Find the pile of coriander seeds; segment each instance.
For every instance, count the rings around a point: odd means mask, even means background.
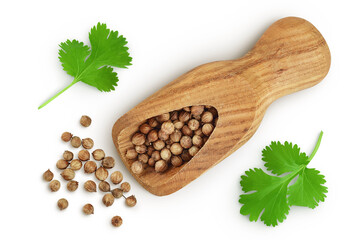
[[[132,207],[136,205],[137,201],[134,195],[127,197],[123,194],[130,191],[131,187],[128,182],[123,182],[123,174],[119,171],[108,172],[115,166],[115,161],[113,157],[105,155],[105,152],[101,149],[96,149],[90,152],[94,145],[94,141],[90,138],[81,138],[77,136],[73,136],[70,132],[65,132],[61,135],[61,139],[65,142],[70,142],[71,146],[75,148],[79,148],[82,146],[83,149],[79,150],[76,159],[73,152],[66,150],[63,153],[63,158],[56,162],[56,167],[62,171],[60,175],[63,179],[67,181],[66,187],[69,192],[73,192],[78,189],[79,183],[75,178],[76,172],[83,168],[84,173],[89,174],[94,174],[99,183],[92,180],[86,180],[83,184],[83,188],[88,192],[97,192],[97,187],[100,191],[105,193],[102,198],[102,203],[107,207],[111,206],[115,200],[123,197],[127,206]],[[54,174],[49,169],[43,173],[43,179],[49,183],[50,192],[56,192],[60,189],[61,185],[59,180],[54,179]],[[84,203],[82,210],[85,215],[89,215],[94,214],[94,209],[93,205],[89,203]],[[58,200],[57,205],[60,210],[65,210],[69,204],[68,199],[62,198]],[[80,124],[85,127],[91,126],[91,118],[87,116],[82,116],[80,120]],[[112,226],[119,227],[122,223],[122,218],[119,216],[114,216],[111,220]],[[107,179],[110,174],[110,180],[116,187],[112,189]],[[91,156],[95,161],[91,160]]]
[[[143,173],[145,168],[149,166],[154,168],[156,172],[160,173],[166,171],[170,166],[178,167],[192,159],[206,142],[216,126],[218,114],[215,108],[211,106],[198,105],[196,106],[186,107],[169,113],[165,113],[149,119],[144,123],[140,125],[138,130],[131,138],[132,148],[127,149],[126,156],[128,160],[133,161],[131,165],[131,171],[138,175]]]

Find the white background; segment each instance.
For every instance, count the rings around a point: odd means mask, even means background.
[[[1,191],[0,204],[0,234],[7,239],[218,239],[310,239],[332,237],[354,239],[359,237],[359,176],[360,162],[358,149],[360,141],[359,93],[360,17],[357,1],[267,1],[87,1],[3,1],[0,10],[1,29],[0,38],[1,169],[0,174]],[[111,130],[115,120],[161,87],[195,66],[212,61],[238,58],[247,52],[270,24],[285,16],[297,16],[307,19],[319,29],[327,41],[332,54],[332,67],[326,79],[315,87],[285,97],[273,103],[268,110],[258,131],[250,141],[229,157],[183,189],[169,196],[157,197],[144,190],[128,173],[118,157],[111,138]],[[312,151],[320,130],[324,131],[323,141],[317,154],[309,166],[320,170],[326,177],[329,192],[325,202],[314,210],[301,207],[292,207],[286,220],[275,228],[265,226],[261,221],[251,222],[239,213],[240,176],[249,168],[262,167],[261,150],[273,140],[288,140],[298,144],[308,155]],[[101,193],[87,194],[81,186],[75,193],[69,193],[64,186],[59,192],[51,193],[41,174],[50,167],[59,179],[55,164],[65,149],[74,150],[59,139],[62,131],[70,131],[82,137],[93,137],[96,147],[117,158],[117,169],[122,171],[139,201],[135,208],[127,208],[121,199],[107,209],[101,203]],[[107,23],[109,28],[117,30],[127,38],[133,65],[127,69],[118,69],[119,82],[115,92],[104,93],[79,82],[39,112],[36,107],[71,82],[71,77],[63,71],[57,58],[58,44],[67,39],[77,39],[88,44],[88,30],[99,21]],[[78,120],[83,113],[92,117],[94,123],[87,129],[81,127]],[[95,206],[95,215],[85,217],[81,212],[82,205],[89,202]],[[56,206],[56,201],[65,196],[71,205],[61,213]],[[114,229],[109,221],[114,214],[123,217],[123,226]],[[76,178],[80,183],[89,178],[80,172]]]

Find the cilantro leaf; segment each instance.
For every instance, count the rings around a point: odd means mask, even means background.
[[[300,153],[300,148],[295,144],[293,147],[292,143],[285,142],[283,145],[279,142],[271,142],[271,144],[262,151],[263,161],[266,162],[264,165],[267,169],[269,171],[275,174],[279,175],[296,170],[303,164],[305,164],[308,158],[305,153]]]
[[[242,176],[241,185],[245,193],[252,191],[256,191],[252,193],[241,195],[239,202],[244,204],[241,210],[241,214],[245,215],[249,215],[250,221],[256,221],[262,212],[261,219],[266,225],[277,226],[277,221],[281,222],[285,219],[289,211],[289,207],[286,200],[287,190],[287,185],[289,184],[290,180],[286,178],[281,178],[268,175],[262,169],[254,168],[256,169],[245,172],[246,175]]]
[[[306,168],[300,172],[299,176],[295,183],[289,187],[289,192],[288,201],[290,206],[294,205],[299,206],[303,206],[308,207],[313,209],[317,206],[320,201],[324,202],[326,196],[325,193],[327,193],[327,188],[323,185],[326,181],[324,178],[324,176],[319,174],[320,172],[313,168]]]
[[[256,221],[260,218],[267,226],[274,226],[286,219],[290,206],[294,205],[315,208],[320,201],[324,201],[328,189],[323,184],[326,182],[323,175],[318,171],[312,168],[307,168],[307,166],[314,156],[319,148],[323,132],[321,132],[316,145],[310,157],[307,157],[305,153],[300,152],[300,148],[296,145],[286,142],[282,144],[279,142],[273,142],[263,150],[263,160],[268,170],[275,174],[280,175],[289,173],[281,177],[269,175],[262,170],[257,168],[245,172],[241,179],[240,184],[243,190],[244,194],[240,195],[239,201],[242,205],[240,212],[243,215],[249,215],[250,221]],[[298,176],[298,178],[294,184],[290,185],[291,181]]]
[[[39,110],[77,82],[81,81],[96,88],[101,91],[108,92],[116,89],[113,87],[117,86],[118,78],[116,73],[111,66],[121,68],[127,68],[131,63],[132,59],[129,54],[126,39],[116,31],[112,31],[107,28],[106,24],[98,24],[92,28],[89,34],[89,37],[91,48],[83,43],[76,40],[68,40],[60,44],[59,59],[62,64],[64,71],[75,78],[72,83],[62,90],[39,107]]]

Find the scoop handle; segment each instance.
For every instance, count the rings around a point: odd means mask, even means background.
[[[331,60],[329,48],[325,40],[319,31],[309,22],[301,18],[293,17],[287,17],[277,21],[270,26],[258,41],[252,50],[243,58],[238,60],[241,64],[246,76],[248,76],[254,86],[269,103],[280,97],[315,85],[321,81],[327,74],[329,70]]]

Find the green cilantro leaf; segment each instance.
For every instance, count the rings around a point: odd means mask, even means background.
[[[306,168],[300,172],[299,176],[295,183],[289,187],[288,195],[288,201],[290,206],[294,205],[299,206],[303,206],[308,207],[313,209],[317,206],[320,201],[324,202],[326,196],[325,193],[327,193],[327,187],[322,185],[326,182],[324,176],[319,174],[320,172],[313,168]]]
[[[279,142],[273,142],[263,150],[263,160],[268,170],[277,176],[268,175],[261,169],[256,168],[245,172],[241,179],[240,184],[243,190],[244,194],[240,195],[239,201],[242,205],[240,212],[243,215],[249,215],[250,221],[256,221],[260,218],[267,226],[274,226],[286,219],[290,206],[294,205],[315,208],[319,202],[325,200],[327,189],[323,184],[326,182],[323,175],[318,171],[312,168],[307,168],[307,166],[314,156],[319,148],[323,132],[321,132],[316,145],[310,157],[307,157],[305,153],[300,152],[300,148],[296,145],[286,142],[282,144]],[[295,183],[289,186],[292,180],[298,177]],[[289,173],[283,176],[278,175]]]
[[[83,43],[76,40],[68,40],[60,44],[59,59],[62,64],[64,71],[75,78],[72,83],[62,90],[39,107],[39,109],[43,107],[53,100],[62,93],[76,83],[81,81],[96,88],[101,91],[108,92],[116,89],[113,87],[117,86],[118,78],[116,73],[111,66],[121,68],[127,68],[131,63],[132,59],[129,54],[126,39],[116,31],[112,31],[107,28],[105,24],[98,24],[92,28],[89,34],[89,37],[91,48]]]

